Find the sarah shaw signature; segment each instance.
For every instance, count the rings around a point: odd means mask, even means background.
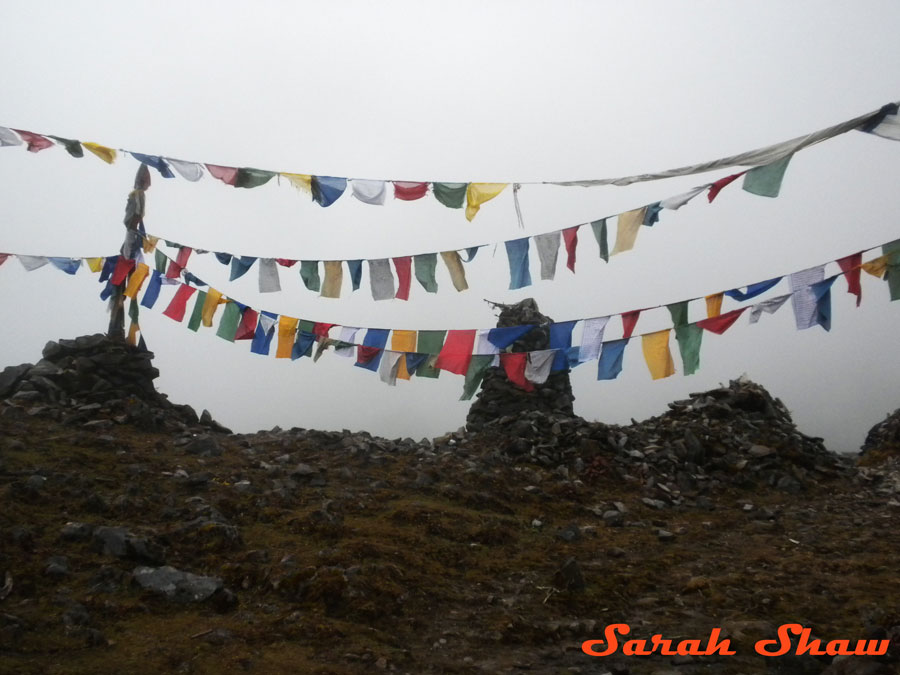
[[[649,639],[630,639],[620,643],[616,635],[628,635],[632,629],[626,624],[610,624],[604,630],[604,640],[589,640],[582,642],[582,649],[587,655],[600,657],[613,655],[621,648],[621,654],[628,656],[647,656],[656,653],[668,656],[683,655],[698,656],[719,655],[728,656],[737,653],[731,649],[730,639],[721,639],[721,628],[713,628],[705,643],[699,639],[686,639],[675,641],[654,633]],[[756,653],[768,657],[782,656],[791,653],[798,655],[825,656],[864,655],[876,656],[886,654],[891,640],[857,640],[854,645],[850,640],[836,639],[824,643],[819,639],[811,639],[811,629],[798,624],[783,624],[778,628],[776,639],[765,639],[757,641],[754,646]],[[795,646],[792,641],[791,635],[799,636]]]

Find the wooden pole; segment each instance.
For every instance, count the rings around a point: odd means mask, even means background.
[[[126,205],[124,223],[126,234],[119,254],[123,256],[134,256],[134,247],[138,245],[142,238],[138,226],[142,223],[145,210],[145,193],[151,183],[149,171],[146,165],[141,164],[136,174],[133,189],[129,194]],[[107,335],[112,340],[125,341],[124,319],[125,315],[125,297],[124,292],[128,278],[119,285],[114,287],[110,300],[110,320]]]

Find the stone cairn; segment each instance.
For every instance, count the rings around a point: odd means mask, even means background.
[[[67,424],[98,427],[127,423],[146,429],[182,431],[193,424],[216,431],[228,431],[215,422],[206,410],[200,418],[190,406],[174,404],[156,390],[153,381],[160,373],[152,364],[153,353],[100,334],[48,342],[38,363],[6,367],[0,374],[0,397],[10,408],[23,409],[30,415],[47,415]]]
[[[534,391],[528,392],[510,382],[502,368],[491,368],[485,376],[480,390],[467,415],[466,427],[468,431],[476,432],[482,430],[487,423],[501,418],[535,412],[573,417],[573,395],[568,370],[551,373],[544,385],[536,385]],[[513,344],[511,351],[535,351],[549,348],[549,325],[553,320],[540,313],[536,302],[529,298],[512,305],[491,303],[501,310],[496,327],[507,327],[530,324],[537,326]]]

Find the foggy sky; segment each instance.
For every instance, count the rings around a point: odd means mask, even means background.
[[[894,2],[711,2],[355,2],[27,3],[4,1],[0,28],[0,62],[5,68],[0,125],[201,162],[328,175],[398,180],[511,182],[587,179],[661,170],[767,145],[840,122],[900,98],[894,73],[900,60],[900,5]],[[510,292],[504,245],[482,249],[466,270],[471,290],[456,294],[442,270],[438,295],[427,294],[414,282],[409,301],[372,301],[367,282],[351,297],[347,278],[341,300],[322,299],[304,288],[295,268],[281,270],[282,293],[258,294],[255,269],[235,283],[211,256],[193,258],[189,269],[215,287],[255,307],[345,325],[423,329],[491,327],[496,319],[483,299],[510,302],[532,296],[554,321],[596,316],[682,300],[786,274],[900,237],[900,144],[856,131],[796,154],[777,200],[748,195],[735,182],[710,205],[703,196],[640,232],[634,251],[601,262],[589,230],[582,229],[575,276],[560,264],[555,282],[540,282],[532,250],[533,287]],[[373,258],[452,249],[550,231],[641,206],[731,173],[727,171],[619,188],[524,186],[520,194],[526,229],[518,229],[510,189],[483,207],[473,223],[432,199],[368,206],[346,195],[325,210],[286,184],[237,191],[206,175],[198,184],[153,174],[145,221],[148,232],[207,249],[270,257],[317,259]],[[885,284],[864,274],[862,307],[856,308],[842,278],[833,285],[833,330],[796,331],[789,306],[751,326],[744,317],[722,336],[705,334],[698,374],[684,378],[673,339],[677,375],[651,382],[637,340],[629,346],[618,381],[596,382],[596,361],[572,371],[577,414],[616,424],[661,413],[668,402],[746,374],[784,400],[803,432],[824,437],[831,450],[855,451],[869,427],[900,405],[896,351],[900,303],[890,304]],[[142,310],[141,326],[161,372],[158,389],[242,432],[273,426],[364,429],[383,436],[434,436],[463,424],[469,403],[458,401],[463,379],[444,372],[439,380],[412,379],[393,388],[334,354],[293,362],[249,354],[248,343],[227,344],[208,328],[195,334],[161,315],[169,296],[163,294],[155,310]],[[0,250],[31,255],[112,255],[122,243],[124,204],[138,163],[125,155],[110,167],[91,155],[77,161],[57,147],[35,155],[16,147],[0,149]],[[107,317],[95,277],[83,269],[73,278],[48,267],[28,274],[12,259],[0,268],[0,366],[38,360],[44,341],[106,330]],[[670,326],[666,312],[641,318],[637,332]]]

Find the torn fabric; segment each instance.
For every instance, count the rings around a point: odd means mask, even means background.
[[[377,301],[390,299],[394,298],[395,294],[394,278],[391,271],[390,263],[388,259],[373,259],[368,261],[371,291],[373,299]]]
[[[542,280],[554,280],[561,236],[561,231],[559,231],[536,235],[533,237],[540,261],[541,277]]]

